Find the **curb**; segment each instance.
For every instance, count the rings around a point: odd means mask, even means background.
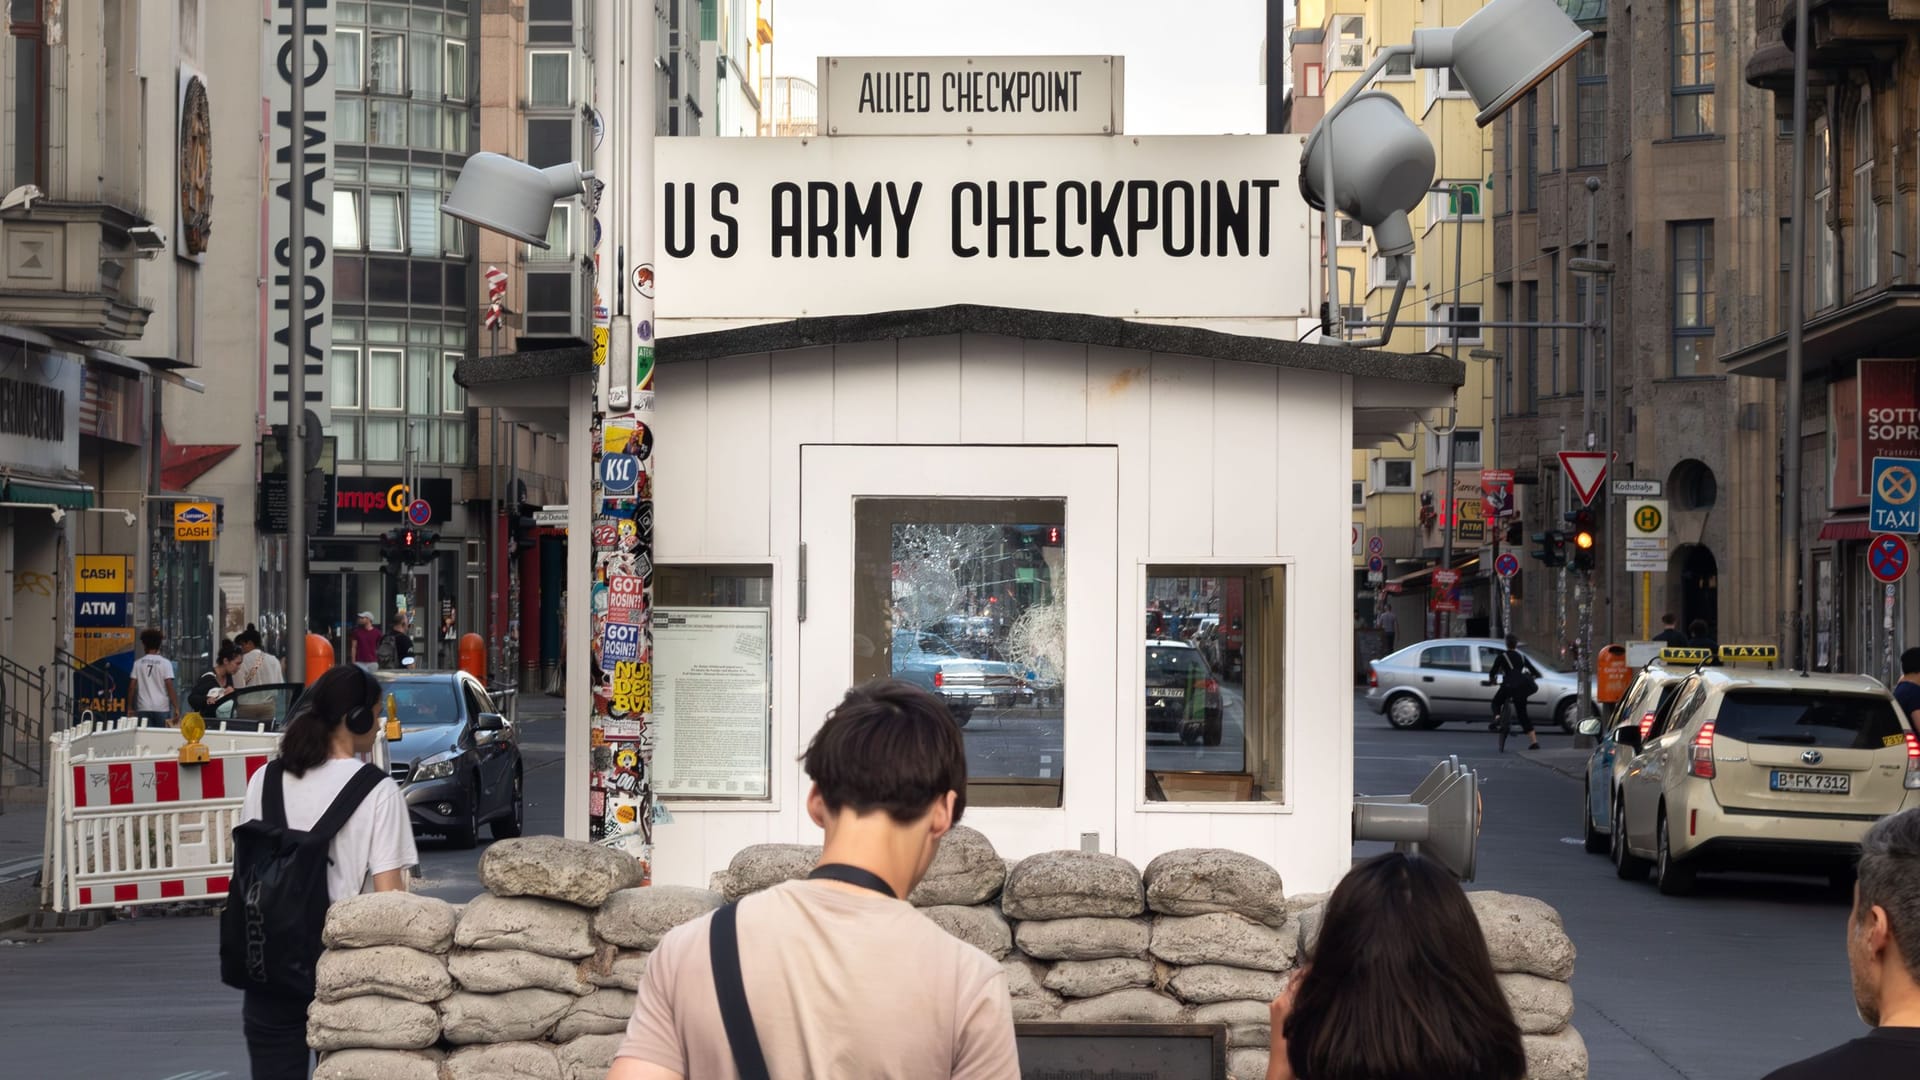
[[[1519,756],[1523,759],[1576,781],[1584,779],[1584,755],[1579,762],[1564,764],[1552,758],[1527,753],[1523,750]]]

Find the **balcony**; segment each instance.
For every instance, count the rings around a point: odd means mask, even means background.
[[[1803,374],[1807,379],[1824,379],[1831,368],[1859,357],[1901,357],[1915,355],[1915,341],[1920,339],[1920,286],[1894,284],[1844,306],[1810,316],[1806,321],[1803,350]],[[1778,334],[1719,358],[1728,374],[1774,379],[1785,378],[1786,334]]]
[[[43,198],[0,212],[0,321],[27,327],[49,334],[85,340],[138,340],[151,313],[151,304],[138,296],[138,263],[142,256],[128,231],[151,223],[136,212],[106,203],[57,201]]]
[[[1809,0],[1809,84],[1816,86],[1831,83],[1835,69],[1891,63],[1903,49],[1909,32],[1920,18],[1920,0]],[[1750,85],[1780,94],[1792,93],[1793,56],[1792,52],[1794,0],[1757,0],[1755,46],[1744,67],[1743,76]]]

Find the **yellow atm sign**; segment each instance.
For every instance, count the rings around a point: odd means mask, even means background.
[[[98,593],[123,594],[132,592],[129,573],[130,557],[118,555],[81,555],[75,557],[76,581],[76,591],[82,593]]]
[[[212,541],[215,537],[217,519],[214,503],[190,502],[174,504],[174,524],[176,541]]]

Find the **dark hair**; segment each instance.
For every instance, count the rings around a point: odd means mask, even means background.
[[[1689,623],[1687,631],[1690,636],[1695,637],[1705,637],[1708,633],[1708,624],[1702,619],[1694,619]]]
[[[349,713],[362,706],[372,709],[379,701],[380,687],[373,677],[357,666],[347,665],[329,669],[305,689],[293,707],[282,734],[280,746],[280,759],[289,773],[298,777],[329,760],[333,730],[342,724]]]
[[[222,639],[216,654],[216,662],[225,662],[237,658],[240,654],[240,648],[231,640]]]
[[[1517,636],[1509,632],[1505,637],[1504,641],[1505,647],[1509,650],[1516,650],[1519,644]]]
[[[250,644],[257,648],[262,646],[262,641],[260,633],[254,625],[249,623],[242,632],[233,639],[236,644],[242,646]]]
[[[407,615],[396,613],[389,622],[389,626],[396,629],[407,624]]]
[[[1901,670],[1903,674],[1912,674],[1920,671],[1920,645],[1906,649],[1902,652],[1900,660],[1901,664]]]
[[[164,632],[156,627],[143,630],[140,635],[141,644],[149,652],[155,652],[161,648],[165,638]]]
[[[1527,1068],[1519,1027],[1497,980],[1480,925],[1461,887],[1437,864],[1418,855],[1390,853],[1357,863],[1334,890],[1284,1028],[1288,1059],[1295,1074],[1314,1080],[1415,1077],[1425,1080],[1521,1080]]]
[[[1910,976],[1920,981],[1920,807],[1884,817],[1867,832],[1862,842],[1862,853],[1858,868],[1858,911],[1864,912],[1877,905],[1886,911],[1891,935],[1898,947]]]
[[[1666,625],[1672,625],[1676,623],[1677,617],[1671,613],[1666,613],[1661,616],[1662,623]]]
[[[952,819],[957,824],[965,810],[967,777],[965,749],[960,730],[944,703],[926,690],[901,680],[881,679],[851,688],[811,741],[802,759],[806,773],[818,787],[830,812],[851,806],[858,814],[884,809],[894,821],[903,824],[916,820],[950,791],[958,793]]]

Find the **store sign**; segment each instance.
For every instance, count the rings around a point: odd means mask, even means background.
[[[217,518],[214,504],[200,502],[174,504],[174,533],[176,541],[205,542],[214,540]]]
[[[663,276],[676,283],[658,299],[659,318],[795,318],[976,304],[1133,318],[1293,318],[1305,315],[1311,295],[1308,209],[1296,190],[1304,135],[1108,138],[934,137],[780,139],[661,139],[655,145],[660,192],[655,201]]]
[[[76,356],[8,342],[0,351],[0,462],[50,474],[68,473],[78,468],[80,405],[82,394],[82,365]]]
[[[105,718],[120,717],[128,712],[135,639],[130,600],[133,587],[130,557],[119,555],[82,555],[74,557],[75,603],[74,656],[82,668],[73,677],[76,709]]]
[[[427,503],[427,520],[415,524],[426,525],[443,523],[449,520],[453,499],[452,481],[448,478],[424,478],[413,487],[394,477],[341,477],[335,478],[334,505],[338,523],[397,525],[406,523],[409,506],[417,500]]]
[[[289,391],[287,357],[304,352],[307,403],[325,426],[330,416],[325,399],[325,353],[331,339],[331,225],[333,147],[335,18],[333,0],[273,0],[262,37],[262,66],[270,116],[267,247],[271,276],[270,345],[266,348],[274,400],[283,412]],[[291,181],[296,155],[306,182],[303,251],[293,252],[289,230],[293,195]],[[290,325],[291,294],[298,281],[306,300],[304,327]],[[304,76],[303,117],[292,116],[291,89],[297,72]],[[294,41],[292,15],[295,2],[305,7],[305,41]]]
[[[1851,477],[1856,481],[1869,476],[1871,461],[1877,457],[1920,458],[1920,360],[1862,359],[1858,362],[1857,389],[1857,413],[1852,417],[1844,417],[1844,410],[1836,410],[1840,420],[1851,420],[1859,426],[1854,463],[1858,470]],[[1856,486],[1847,493],[1865,497],[1868,492]]]
[[[821,57],[818,66],[819,131],[829,135],[1103,135],[1120,133],[1124,82],[1121,56],[1072,56],[1068,57]]]

